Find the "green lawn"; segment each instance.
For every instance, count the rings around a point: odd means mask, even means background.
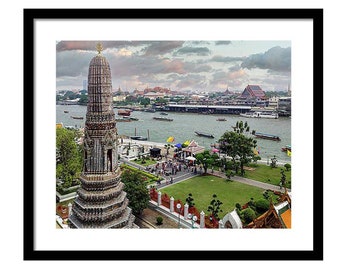
[[[144,162],[146,163],[142,163],[142,159],[135,159],[137,160],[133,160],[131,161],[135,163],[146,167],[146,166],[153,165],[157,163],[158,162],[152,159],[145,159]]]
[[[212,195],[216,194],[218,199],[222,202],[221,208],[223,211],[220,216],[221,217],[234,209],[236,203],[240,203],[242,205],[248,202],[253,197],[255,201],[263,197],[262,193],[265,191],[260,188],[247,185],[238,182],[232,181],[209,175],[210,176],[198,176],[165,188],[160,189],[162,194],[167,193],[170,197],[174,197],[175,200],[179,199],[184,203],[190,192],[194,200],[195,206],[199,212],[203,211],[207,216],[208,212],[207,209],[212,199]]]
[[[281,178],[281,169],[284,169],[284,171],[286,178],[287,184],[287,188],[291,188],[291,170],[287,171],[286,171],[284,167],[280,167],[272,168],[271,167],[267,165],[258,164],[251,166],[255,169],[254,171],[250,171],[246,170],[245,173],[244,177],[266,183],[269,183],[278,186],[280,182]]]

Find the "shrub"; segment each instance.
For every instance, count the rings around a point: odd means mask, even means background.
[[[156,219],[156,225],[162,225],[163,223],[163,218],[160,216],[159,215]]]
[[[285,164],[284,165],[284,166],[287,172],[288,171],[291,169],[291,164],[287,163]]]
[[[237,209],[241,210],[242,207],[241,206],[239,203],[236,203],[235,206]]]
[[[246,223],[250,223],[256,216],[255,212],[254,210],[250,208],[247,208],[243,210],[242,213],[243,218]]]
[[[269,201],[266,199],[260,199],[255,202],[256,211],[261,214],[265,212],[269,209]]]

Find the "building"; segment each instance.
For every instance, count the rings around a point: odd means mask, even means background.
[[[291,97],[280,97],[278,101],[278,112],[280,116],[291,116]]]
[[[268,106],[268,99],[265,94],[265,93],[260,86],[256,85],[247,85],[247,86],[242,93],[239,98],[239,100],[243,102],[244,105],[256,106],[260,106],[264,107]]]
[[[70,228],[105,228],[109,229],[120,228],[140,228],[134,224],[135,217],[128,205],[128,200],[126,194],[123,190],[124,185],[121,181],[121,173],[118,163],[118,140],[116,124],[114,112],[111,106],[112,96],[112,89],[110,65],[107,60],[101,53],[102,49],[101,44],[97,45],[98,54],[90,61],[88,76],[88,98],[86,119],[84,131],[84,160],[83,169],[80,178],[81,185],[77,192],[77,196],[71,209],[69,218]]]

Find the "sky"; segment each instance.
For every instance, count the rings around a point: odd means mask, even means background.
[[[229,90],[234,91],[241,91],[249,84],[257,84],[265,91],[286,91],[290,87],[291,73],[291,44],[290,40],[274,41],[237,41],[217,40],[211,41],[183,40],[139,41],[57,41],[56,46],[56,90],[66,90],[83,89],[83,81],[87,79],[90,60],[97,54],[96,47],[97,42],[102,43],[103,49],[102,54],[109,61],[112,75],[112,87],[115,92],[119,88],[123,91],[143,90],[148,87],[152,88],[157,86],[177,91],[212,92]]]

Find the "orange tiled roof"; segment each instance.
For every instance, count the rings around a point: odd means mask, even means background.
[[[285,224],[286,228],[291,228],[291,209],[288,209],[288,210],[282,213],[281,216],[282,219],[284,224]]]

